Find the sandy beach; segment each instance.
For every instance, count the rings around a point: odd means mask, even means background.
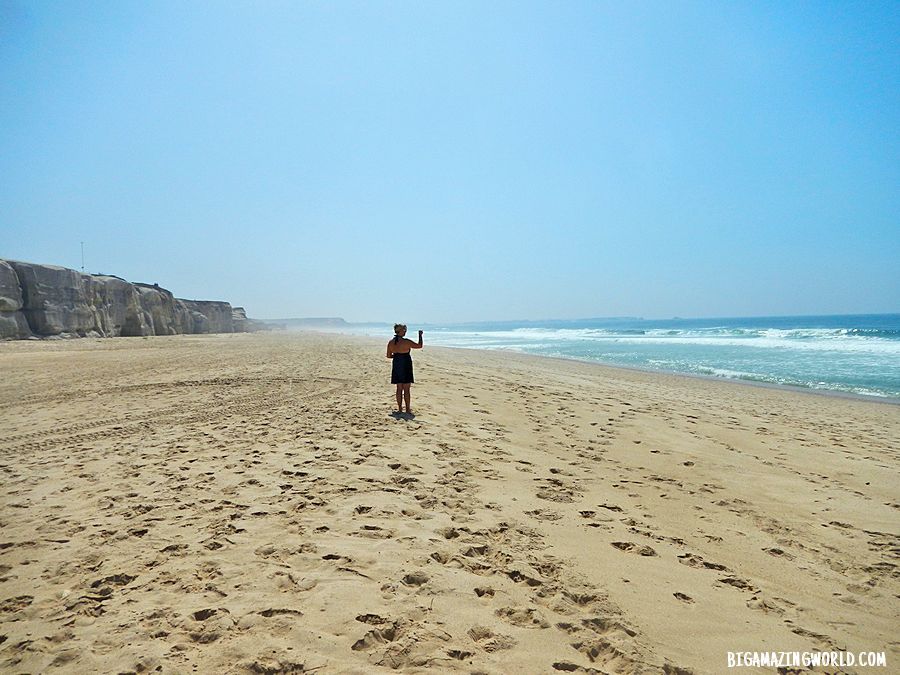
[[[416,352],[412,418],[391,415],[394,399],[383,341],[352,337],[275,333],[0,343],[0,527],[0,671],[7,673],[370,673],[383,671],[493,673],[718,673],[726,671],[728,651],[886,651],[888,670],[844,668],[845,672],[896,672],[900,665],[900,493],[900,406],[702,379],[646,373],[515,354],[429,348]]]

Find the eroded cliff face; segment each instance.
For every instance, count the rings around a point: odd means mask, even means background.
[[[5,261],[0,260],[0,339],[17,339],[30,337],[32,333],[22,310],[23,306],[22,294],[16,273],[10,264]]]
[[[185,307],[196,317],[198,314],[206,319],[207,324],[205,330],[197,330],[191,331],[197,333],[205,332],[214,333],[221,333],[234,332],[233,317],[233,310],[230,304],[225,302],[209,301],[201,301],[183,300]]]
[[[243,332],[263,329],[265,324],[247,318],[241,308],[239,321],[235,321],[235,311],[228,302],[186,300],[175,298],[171,292],[156,285],[132,283],[111,275],[88,275],[63,267],[0,259],[0,339],[21,339],[31,337],[139,336],[202,333]]]

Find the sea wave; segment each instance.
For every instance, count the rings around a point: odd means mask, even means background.
[[[751,347],[765,349],[867,353],[900,356],[900,340],[883,337],[893,332],[884,330],[863,332],[859,329],[797,329],[720,327],[707,329],[671,329],[619,330],[595,328],[550,328],[528,327],[509,330],[474,332],[445,331],[435,335],[439,343],[457,346],[510,346],[580,342],[611,342],[641,344],[670,344],[736,347]]]
[[[864,396],[870,396],[882,398],[889,398],[897,395],[892,392],[874,387],[850,386],[844,383],[823,381],[819,380],[814,381],[801,379],[793,377],[750,372],[737,371],[725,368],[706,368],[700,367],[697,373],[727,379],[733,379],[762,384],[770,384],[807,389],[829,391],[837,393],[846,393]]]
[[[839,392],[900,400],[900,315],[867,315],[852,317],[777,317],[766,319],[667,320],[663,321],[620,320],[595,320],[515,324],[509,322],[477,325],[433,326],[426,331],[429,345],[519,352],[584,361],[753,382]]]

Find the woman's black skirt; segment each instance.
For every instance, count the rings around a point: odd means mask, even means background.
[[[412,359],[410,353],[394,353],[393,360],[391,382],[393,384],[401,384],[414,383]]]

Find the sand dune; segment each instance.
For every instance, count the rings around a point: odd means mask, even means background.
[[[0,671],[5,672],[317,673],[426,672],[509,673],[723,673],[728,651],[886,651],[889,669],[900,662],[898,603],[900,406],[672,376],[656,375],[511,354],[428,348],[415,354],[414,419],[391,416],[393,397],[382,341],[332,336],[239,334],[0,344],[0,468],[3,478],[0,541]]]

